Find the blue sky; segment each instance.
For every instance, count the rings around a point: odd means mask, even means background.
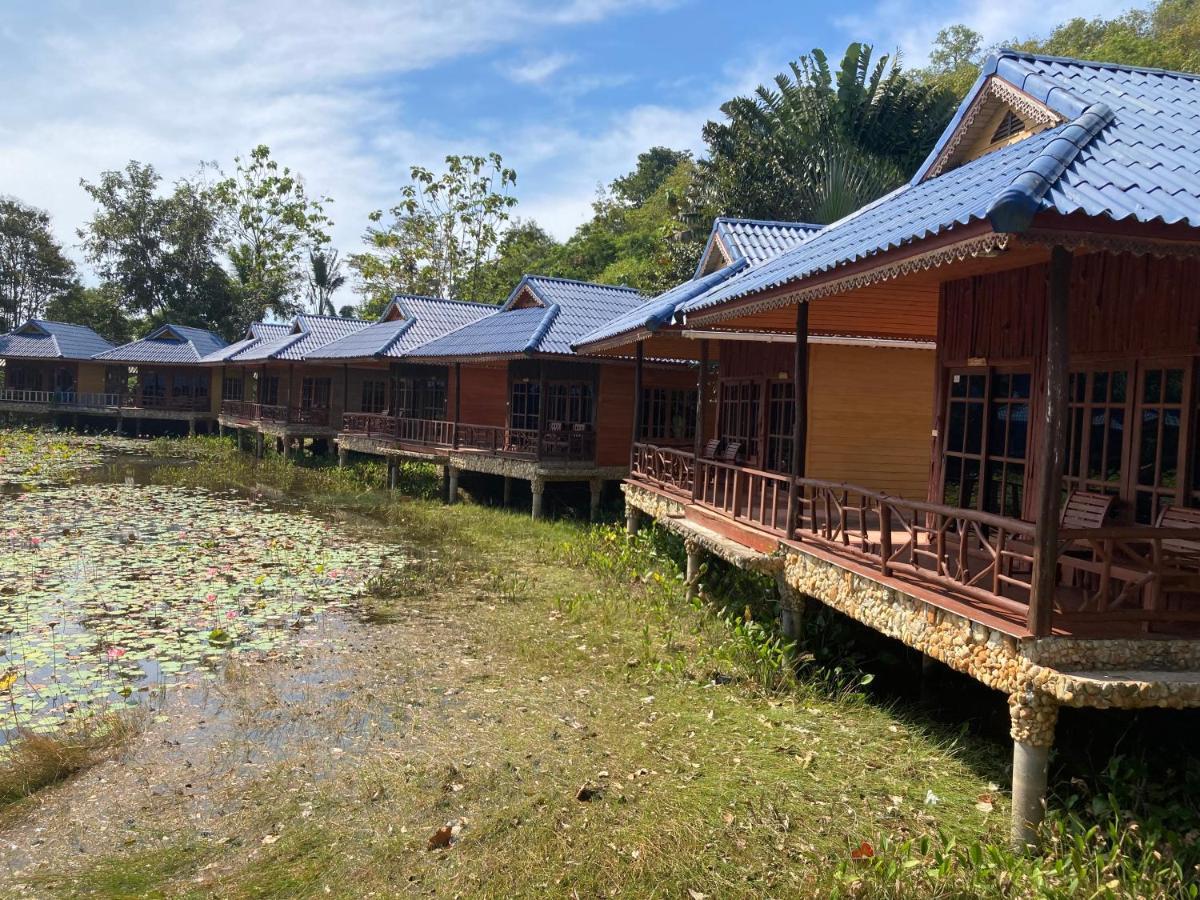
[[[295,0],[153,2],[62,0],[34,3],[0,0],[0,75],[6,91],[0,123],[0,191],[51,211],[63,241],[76,244],[75,230],[92,209],[78,182],[134,158],[153,163],[169,179],[190,174],[203,159],[229,167],[234,156],[261,142],[305,177],[310,190],[334,197],[335,245],[353,252],[371,209],[392,205],[412,163],[435,167],[446,153],[499,151],[518,172],[518,216],[535,219],[561,238],[589,216],[596,187],[631,168],[638,152],[655,144],[701,150],[700,128],[724,99],[748,91],[815,46],[837,55],[851,39],[872,42],[879,51],[899,49],[909,65],[923,64],[927,46],[940,27],[960,21],[979,29],[989,42],[1044,32],[1072,15],[1111,15],[1130,6],[1129,0],[841,0],[835,3],[675,0],[379,0],[342,3]]]

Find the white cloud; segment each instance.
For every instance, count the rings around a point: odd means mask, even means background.
[[[931,43],[940,29],[953,24],[964,24],[983,34],[985,47],[1013,40],[1045,35],[1056,26],[1074,17],[1112,17],[1139,3],[1128,0],[1008,0],[998,3],[981,0],[963,0],[942,4],[933,4],[919,0],[879,0],[868,13],[838,17],[835,22],[851,39],[872,41],[881,52],[899,49],[907,66],[918,67],[927,64]]]
[[[77,182],[135,159],[153,163],[168,181],[190,174],[203,159],[229,164],[234,156],[267,142],[278,159],[306,176],[310,192],[334,196],[335,242],[345,250],[355,249],[368,212],[394,200],[411,164],[438,160],[447,153],[491,149],[498,134],[468,124],[457,134],[439,134],[429,127],[418,98],[408,97],[402,75],[530,39],[549,28],[591,22],[639,8],[665,8],[666,0],[577,0],[565,6],[553,0],[354,0],[332,6],[323,0],[262,0],[252,5],[226,0],[186,0],[149,7],[139,4],[82,5],[66,0],[7,13],[0,39],[0,75],[5,85],[5,114],[0,119],[0,190],[52,211],[60,238],[70,245],[93,208]],[[588,215],[585,201],[575,221]]]
[[[572,55],[560,52],[536,56],[527,56],[523,60],[511,62],[498,68],[510,80],[519,84],[542,85],[566,67],[574,59]]]

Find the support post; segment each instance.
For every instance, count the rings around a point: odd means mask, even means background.
[[[1036,522],[1033,579],[1027,625],[1036,637],[1050,634],[1057,580],[1058,532],[1067,429],[1069,352],[1068,345],[1069,296],[1072,261],[1071,251],[1061,246],[1052,248],[1048,275],[1045,358],[1046,386],[1037,492],[1038,510]]]
[[[536,459],[542,459],[543,438],[547,430],[547,411],[548,407],[547,384],[544,360],[539,359],[538,365],[539,385],[538,432],[537,438]]]
[[[447,466],[448,476],[447,503],[452,505],[456,502],[459,488],[459,479],[460,469],[454,466]]]
[[[1058,703],[1046,694],[1025,685],[1009,696],[1012,738],[1014,742],[1012,796],[1012,813],[1011,834],[1014,847],[1020,849],[1036,847],[1038,843],[1038,829],[1045,817],[1045,799],[1048,777],[1048,755],[1053,742],[1058,712]]]
[[[196,437],[196,422],[194,416],[190,416],[188,419],[188,437]]]
[[[635,536],[638,532],[641,522],[641,511],[636,507],[626,502],[626,527],[627,535],[631,536]]]
[[[511,503],[513,478],[509,476],[503,476],[503,486],[502,505],[507,508]]]
[[[643,378],[644,356],[644,343],[640,341],[636,345],[635,358],[633,415],[630,455],[632,464],[633,445],[639,442],[641,436],[643,401]]]
[[[396,460],[389,458],[387,464],[387,484],[389,491],[394,491],[398,485],[398,477],[399,468]]]
[[[218,436],[223,438],[225,435],[225,428],[224,424],[218,421]]]
[[[282,446],[282,454],[285,460],[287,460],[291,457],[292,441],[290,437],[284,436],[279,439]]]
[[[590,521],[594,523],[598,520],[600,509],[604,483],[603,479],[597,478],[589,479],[590,496],[589,513]]]
[[[442,466],[442,483],[441,490],[442,502],[448,505],[450,501],[449,484],[449,471],[450,467],[448,466]]]
[[[698,590],[702,560],[700,545],[694,541],[690,540],[685,542],[686,558],[685,583],[685,597],[689,602],[696,597]]]
[[[789,540],[794,539],[799,505],[800,486],[797,480],[805,475],[808,408],[808,374],[809,364],[808,341],[808,302],[801,302],[797,304],[796,321],[796,337],[793,378],[794,403],[793,416],[791,474],[788,497],[786,535]]]
[[[787,582],[785,571],[779,571],[776,575],[776,581],[779,609],[779,629],[784,638],[790,641],[798,640],[801,635],[801,623],[806,612],[807,600]]]
[[[234,430],[236,438],[236,448],[240,453],[243,449],[243,429],[234,427]]]
[[[337,464],[338,468],[345,468],[348,462],[349,450],[340,444],[339,443],[337,450]]]
[[[260,431],[256,432],[255,447],[255,454],[256,458],[261,459],[265,456],[265,435]]]
[[[545,484],[544,480],[539,478],[535,478],[531,480],[532,503],[531,515],[533,519],[540,519],[543,515],[543,496]]]
[[[459,439],[458,435],[461,418],[461,362],[455,362],[453,371],[454,373],[454,407],[452,429],[452,448],[457,449],[459,445]]]
[[[695,425],[692,486],[691,498],[693,503],[699,498],[700,482],[700,461],[703,450],[705,436],[704,419],[707,392],[710,346],[708,339],[700,339],[700,351],[699,368],[697,380],[697,396],[695,414]]]

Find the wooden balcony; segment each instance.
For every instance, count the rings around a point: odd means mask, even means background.
[[[252,423],[262,422],[272,424],[310,426],[322,428],[328,427],[330,422],[330,411],[326,408],[312,408],[292,407],[276,404],[262,404],[251,402],[226,400],[221,403],[221,415],[241,422]]]
[[[136,411],[140,410],[191,413],[207,412],[210,408],[209,397],[177,396],[167,396],[154,394],[88,393],[15,389],[10,388],[0,391],[0,403],[18,404],[57,411],[98,412]]]
[[[401,448],[483,453],[510,458],[557,462],[593,462],[595,458],[595,432],[589,428],[553,423],[544,431],[497,426],[456,423],[447,421],[390,416],[385,414],[347,413],[342,418],[342,433],[391,441]]]
[[[636,443],[632,451],[630,483],[662,493],[731,527],[721,532],[736,542],[743,528],[813,552],[908,591],[914,587],[940,605],[979,620],[1007,622],[1013,634],[1037,634],[1029,612],[1036,560],[1034,549],[1035,524],[982,512],[905,499],[853,485],[783,475],[696,457],[689,451]],[[1175,636],[1200,639],[1200,529],[1138,526],[1061,530],[1050,633],[1095,638]]]

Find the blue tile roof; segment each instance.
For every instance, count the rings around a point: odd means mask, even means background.
[[[744,261],[751,265],[757,265],[800,243],[819,230],[822,226],[808,223],[771,221],[725,217],[718,217],[714,222],[710,235],[697,267],[697,275],[701,272],[710,256],[714,243],[719,242],[724,249],[729,262]]]
[[[257,322],[250,325],[244,338],[206,355],[202,358],[201,363],[222,363],[228,361],[238,354],[265,341],[278,339],[289,333],[290,325],[283,323],[275,323]]]
[[[164,324],[143,338],[96,355],[96,359],[110,361],[132,363],[199,363],[203,357],[225,346],[226,342],[213,332],[193,327]]]
[[[397,295],[388,306],[379,322],[330,343],[308,354],[306,358],[312,360],[337,360],[399,358],[409,350],[496,312],[497,307],[491,305],[413,295]]]
[[[366,328],[370,324],[362,320],[328,316],[301,314],[296,317],[283,335],[258,342],[231,357],[229,362],[263,362],[271,360],[298,361],[304,359],[306,355],[329,343]]]
[[[41,319],[30,319],[12,332],[0,336],[0,357],[15,358],[71,359],[84,360],[111,349],[113,345],[89,327]]]
[[[760,266],[746,270],[713,291],[687,303],[679,310],[684,316],[833,269],[973,222],[988,221],[995,231],[1023,231],[1038,212],[1077,213],[1118,220],[1200,224],[1200,76],[1003,51],[991,59],[936,148],[910,183],[819,232],[807,241]],[[1000,78],[1064,117],[1064,123],[926,180],[922,180],[989,77]]]
[[[500,311],[464,326],[442,337],[416,347],[404,355],[415,358],[441,358],[483,356],[502,356],[539,353],[573,355],[572,344],[587,333],[642,304],[646,299],[633,288],[602,285],[566,279],[526,275],[514,290]],[[532,296],[539,305],[516,307],[526,296]]]

